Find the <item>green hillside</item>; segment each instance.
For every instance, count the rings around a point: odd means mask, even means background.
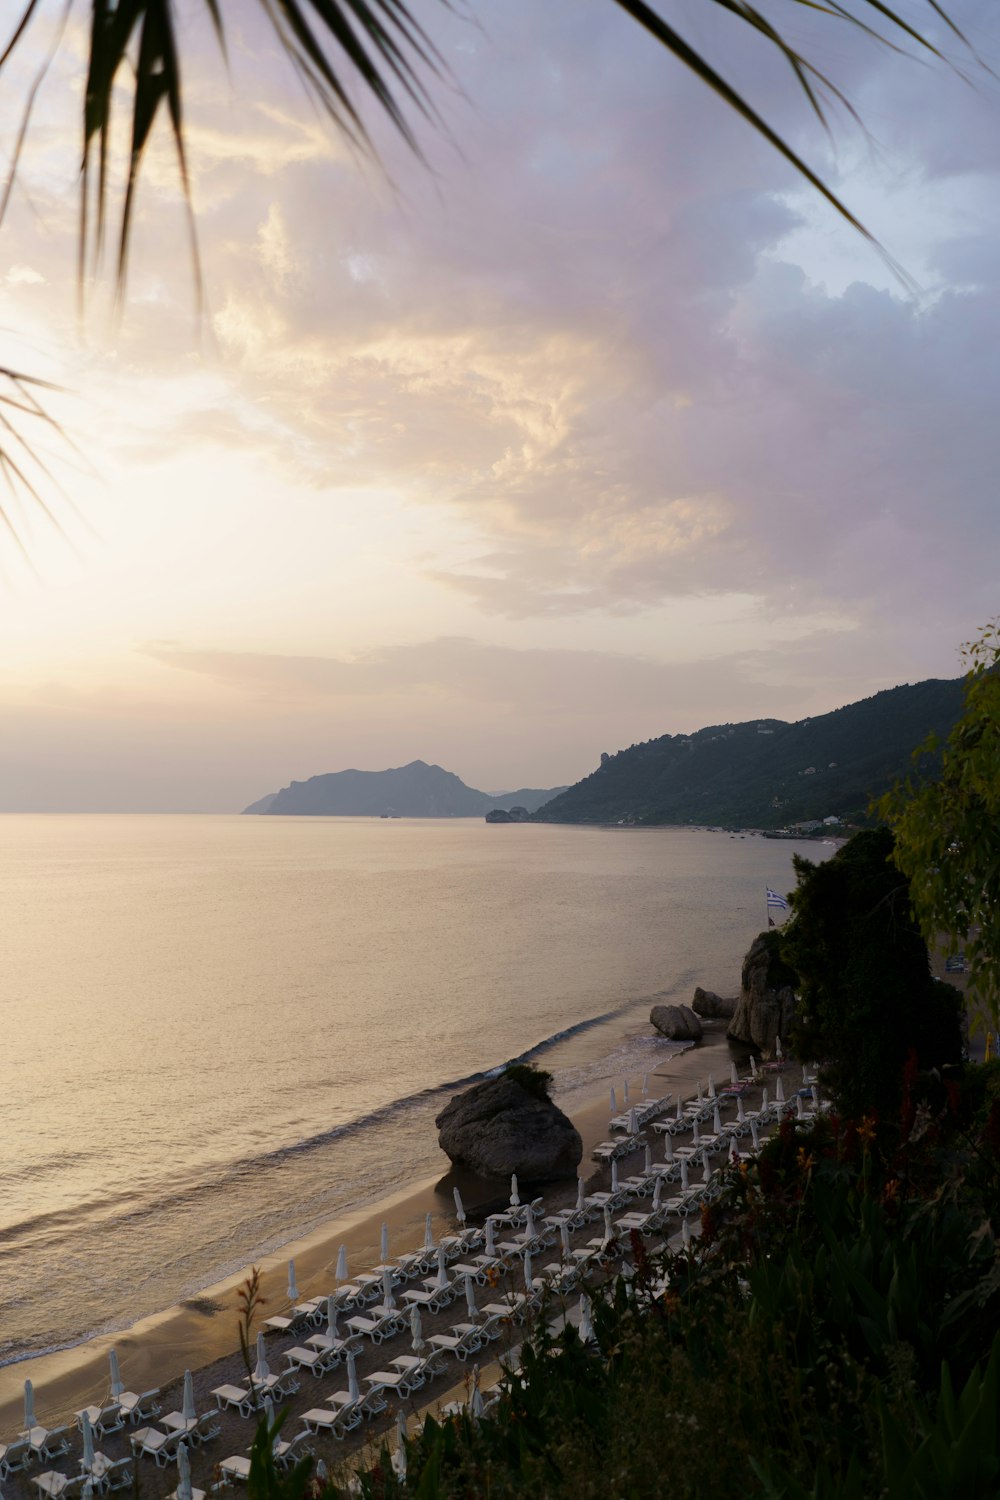
[[[700,824],[774,828],[834,815],[850,821],[863,819],[868,802],[911,769],[911,753],[932,731],[944,739],[961,712],[963,679],[929,681],[893,688],[824,715],[791,723],[771,719],[711,726],[689,735],[666,735],[604,757],[597,771],[541,807],[535,820],[572,823]]]

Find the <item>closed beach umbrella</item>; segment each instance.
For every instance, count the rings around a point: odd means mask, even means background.
[[[380,1243],[380,1259],[382,1263],[386,1263],[389,1259],[389,1230],[387,1222],[383,1221],[381,1226]]]
[[[702,1081],[699,1079],[697,1087],[697,1103],[700,1105],[703,1101],[704,1097]]]
[[[579,1306],[580,1317],[579,1334],[582,1341],[587,1343],[596,1341],[591,1318],[590,1301],[586,1294],[581,1294]]]
[[[570,1239],[569,1234],[569,1227],[566,1221],[562,1220],[560,1224],[561,1249],[562,1259],[569,1259],[571,1255]]]
[[[664,1157],[666,1162],[672,1162],[674,1158],[673,1138],[669,1133],[665,1133],[664,1138]]]
[[[746,1120],[746,1114],[742,1094],[737,1097],[737,1122],[742,1125]]]
[[[760,1109],[762,1113],[767,1111],[769,1104],[769,1095],[767,1087],[765,1085],[762,1090],[761,1104]]]
[[[474,1420],[479,1420],[483,1414],[484,1406],[482,1395],[480,1389],[480,1376],[478,1363],[473,1367],[472,1378],[472,1393],[470,1403],[470,1411]]]
[[[432,1216],[429,1211],[425,1218],[425,1230],[424,1247],[425,1251],[431,1251],[436,1248],[436,1244],[433,1231]]]
[[[578,1177],[578,1189],[576,1207],[577,1212],[582,1212],[585,1206],[585,1186],[583,1177]]]
[[[663,1180],[661,1176],[657,1175],[654,1185],[652,1204],[652,1212],[655,1213],[659,1211]]]
[[[605,1243],[611,1242],[614,1237],[614,1232],[610,1208],[606,1204],[603,1211],[604,1219],[604,1239]]]
[[[349,1352],[347,1356],[348,1391],[352,1401],[358,1401],[361,1395],[356,1366],[356,1359],[353,1352]]]
[[[713,1168],[707,1148],[703,1153],[703,1185],[710,1183],[713,1172]]]
[[[523,1257],[523,1272],[526,1291],[530,1294],[533,1290],[533,1276],[532,1257],[530,1251],[525,1250]]]
[[[689,1178],[688,1159],[686,1156],[681,1158],[680,1171],[680,1187],[682,1192],[688,1191],[689,1187]]]
[[[193,1378],[190,1370],[186,1370],[184,1376],[182,1406],[181,1414],[186,1422],[193,1423],[197,1416],[195,1405]]]
[[[316,1464],[314,1472],[316,1479],[322,1487],[328,1478],[328,1469],[324,1459],[319,1459]]]
[[[423,1337],[421,1311],[419,1305],[414,1305],[411,1310],[410,1322],[411,1336],[411,1345],[415,1354],[420,1355],[426,1347],[426,1342]]]
[[[124,1385],[121,1378],[118,1359],[115,1350],[110,1350],[109,1355],[110,1379],[110,1394],[114,1400],[118,1400],[124,1390]]]
[[[675,1112],[675,1120],[678,1122],[682,1121],[684,1117],[684,1107],[683,1102],[680,1096],[678,1096]]]
[[[406,1442],[406,1414],[401,1406],[397,1412],[396,1427],[396,1448],[392,1458],[392,1466],[397,1476],[401,1479],[405,1479],[407,1471]]]
[[[536,1231],[533,1209],[529,1202],[526,1212],[524,1232],[526,1239],[530,1240],[535,1237]]]
[[[485,1225],[484,1253],[490,1258],[495,1258],[496,1254],[495,1239],[495,1229],[492,1217],[487,1217]]]
[[[437,1266],[436,1289],[441,1290],[447,1289],[449,1285],[446,1263],[446,1255],[443,1247],[439,1247],[437,1255]]]
[[[717,1101],[713,1111],[713,1130],[716,1135],[721,1134],[722,1126],[720,1108]]]
[[[756,1061],[755,1057],[751,1054],[749,1058],[750,1073],[752,1078],[756,1079],[758,1075]]]
[[[758,1152],[760,1148],[759,1133],[756,1119],[751,1119],[750,1126],[752,1143],[754,1152]]]
[[[623,1087],[623,1104],[625,1108],[628,1108],[630,1100],[629,1087],[628,1079],[625,1079]]]
[[[346,1281],[348,1277],[348,1271],[346,1245],[342,1244],[339,1248],[335,1274],[338,1280]]]
[[[181,1443],[178,1447],[177,1457],[178,1480],[175,1492],[176,1500],[192,1500],[192,1490],[190,1464],[185,1444]]]
[[[730,1144],[730,1150],[729,1154],[731,1164],[736,1164],[739,1159],[739,1150],[736,1137],[732,1136]]]
[[[288,1261],[288,1277],[287,1294],[289,1302],[296,1303],[299,1299],[300,1294],[297,1286],[294,1259]]]
[[[81,1489],[81,1500],[92,1500],[94,1493],[94,1480],[92,1475],[88,1475],[85,1479]]]
[[[652,1147],[648,1140],[645,1145],[644,1156],[644,1172],[648,1174],[652,1169]]]
[[[474,1322],[477,1320],[478,1312],[475,1291],[475,1284],[471,1274],[466,1273],[464,1277],[464,1289],[469,1320]]]
[[[456,1217],[460,1225],[465,1226],[466,1220],[466,1213],[459,1188],[455,1187],[453,1191],[456,1213]]]
[[[613,1195],[619,1193],[619,1185],[618,1164],[617,1159],[613,1159],[611,1165],[611,1180],[610,1189]]]
[[[716,1089],[714,1081],[714,1076],[710,1073],[708,1077],[708,1087],[707,1091],[709,1100],[714,1100],[716,1097]]]
[[[638,1133],[639,1127],[638,1114],[635,1106],[632,1106],[629,1111],[627,1122],[627,1130],[629,1135],[634,1135]]]
[[[734,1060],[731,1064],[730,1072],[731,1086],[736,1087],[739,1085],[739,1077],[736,1063]]]
[[[806,1113],[803,1099],[801,1094],[796,1094],[797,1119],[804,1120],[806,1117]]]
[[[700,1143],[700,1123],[696,1116],[692,1123],[692,1144],[697,1147]]]
[[[393,1279],[391,1269],[386,1265],[382,1272],[382,1281],[383,1301],[385,1306],[393,1310],[396,1306],[393,1289]]]
[[[326,1298],[326,1335],[331,1341],[335,1341],[339,1338],[338,1317],[338,1312],[333,1295]]]
[[[785,1104],[785,1098],[783,1084],[783,1080],[779,1074],[776,1081],[775,1096],[776,1102],[780,1104]]]
[[[648,1095],[648,1073],[643,1075],[642,1084],[642,1097],[645,1099]]]
[[[94,1438],[93,1430],[88,1414],[84,1412],[81,1419],[82,1441],[82,1457],[81,1464],[84,1471],[88,1473],[92,1471],[95,1459]]]
[[[520,1205],[517,1176],[516,1173],[511,1175],[510,1194],[510,1202],[511,1206],[516,1207]]]
[[[775,1049],[776,1059],[780,1062],[783,1058],[783,1050],[780,1036],[776,1034],[775,1043]]]
[[[610,1089],[610,1112],[612,1117],[618,1114],[617,1098],[615,1089],[612,1085]]]
[[[270,1373],[265,1350],[264,1333],[260,1331],[257,1337],[256,1345],[257,1361],[253,1374],[253,1380],[260,1384],[267,1383]]]
[[[814,1109],[819,1112],[820,1106],[820,1101],[819,1092],[817,1087],[814,1083],[811,1088],[811,1093]]]
[[[691,1241],[691,1229],[688,1217],[685,1215],[682,1221],[682,1242],[685,1249],[689,1248]]]
[[[263,1404],[263,1415],[269,1431],[274,1427],[275,1420],[274,1401],[269,1393],[265,1398]]]
[[[39,1425],[35,1414],[33,1398],[33,1387],[31,1379],[25,1379],[24,1384],[24,1429],[29,1432]]]

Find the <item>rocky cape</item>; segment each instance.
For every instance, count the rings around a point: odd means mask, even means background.
[[[505,1178],[514,1173],[526,1184],[575,1177],[583,1152],[581,1136],[566,1115],[551,1100],[528,1089],[508,1073],[476,1085],[450,1101],[436,1118],[440,1145],[453,1163],[484,1177]]]
[[[260,798],[244,810],[245,814],[400,817],[481,817],[495,809],[522,808],[525,818],[566,788],[547,789],[522,788],[512,792],[491,795],[467,786],[456,774],[417,759],[405,766],[374,772],[353,769],[313,776],[305,781],[293,781],[283,789]]]
[[[767,933],[761,933],[754,941],[744,960],[741,979],[741,990],[727,1034],[731,1040],[751,1044],[767,1058],[775,1056],[778,1037],[788,1039],[797,1003],[790,971],[779,961],[773,941]]]

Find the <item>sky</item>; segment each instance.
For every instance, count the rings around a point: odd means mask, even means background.
[[[84,7],[69,26],[38,102],[0,238],[1,362],[59,384],[45,399],[63,434],[37,424],[50,476],[37,476],[57,526],[28,498],[7,500],[22,545],[0,536],[0,812],[233,811],[293,780],[353,766],[373,770],[424,758],[487,790],[573,783],[622,745],[732,720],[812,716],[902,682],[959,675],[959,650],[998,609],[997,405],[1000,392],[1000,83],[1000,18],[988,0],[959,0],[950,10],[977,49],[973,57],[920,0],[905,5],[945,52],[942,62],[901,57],[831,20],[774,9],[790,37],[842,87],[863,124],[835,106],[827,134],[770,48],[704,0],[675,0],[662,10],[738,84],[864,221],[882,251],[853,231],[775,152],[607,0],[420,0],[414,7],[441,51],[441,76],[427,79],[437,118],[415,121],[419,157],[368,109],[376,158],[361,154],[309,105],[253,7],[230,5],[228,68],[192,0],[180,5],[190,172],[204,293],[199,306],[170,134],[158,130],[140,183],[127,295],[116,305],[112,256],[86,283],[82,311],[76,270]],[[3,77],[0,142],[10,153],[32,68],[53,36],[53,4]]]

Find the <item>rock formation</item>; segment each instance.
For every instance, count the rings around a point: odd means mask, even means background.
[[[692,1008],[696,1015],[705,1019],[733,1019],[738,1002],[736,997],[722,997],[699,986],[695,990],[692,1003]]]
[[[766,1057],[773,1057],[777,1037],[789,1037],[797,1002],[788,974],[777,955],[767,933],[762,933],[755,939],[744,960],[741,982],[741,992],[727,1034],[731,1040],[752,1044]]]
[[[521,1181],[528,1183],[575,1177],[583,1152],[581,1136],[566,1115],[542,1093],[531,1091],[507,1073],[476,1085],[451,1100],[436,1118],[440,1146],[454,1163],[485,1177],[506,1177],[515,1172]]]
[[[657,1005],[651,1009],[650,1020],[655,1029],[669,1039],[677,1041],[701,1041],[703,1034],[703,1027],[701,1021],[691,1008],[685,1005]]]

